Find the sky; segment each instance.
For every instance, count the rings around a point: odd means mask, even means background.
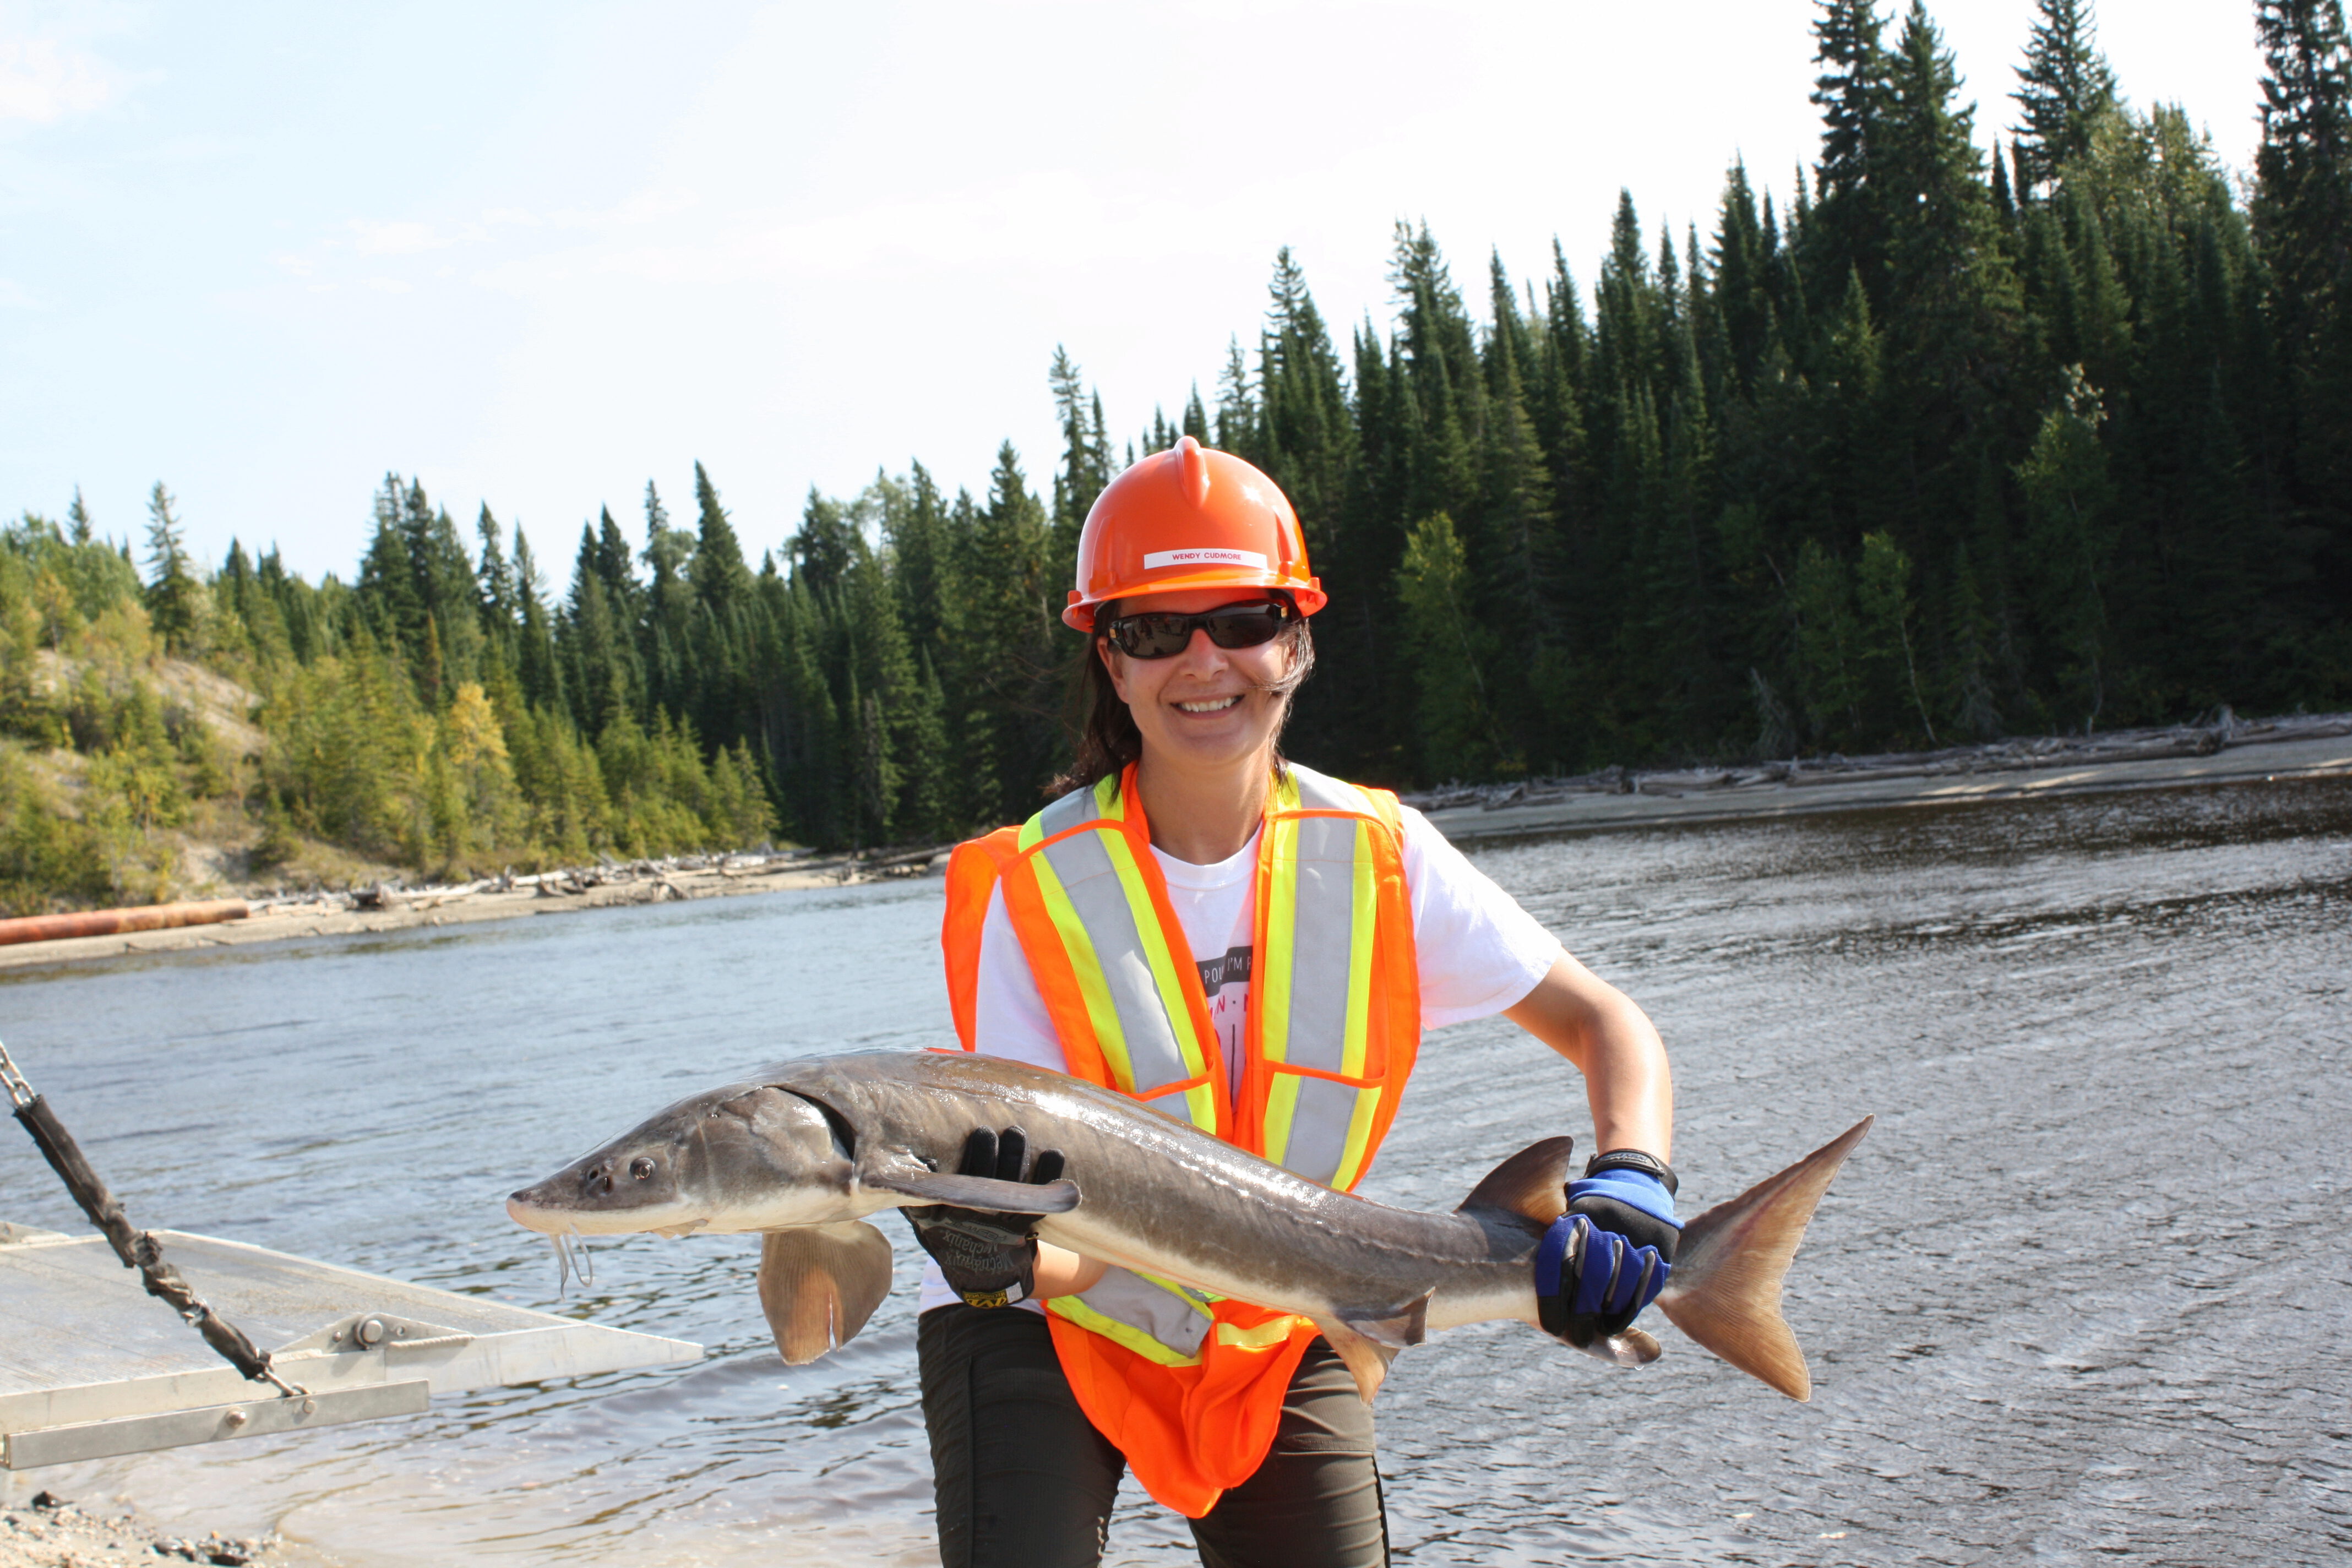
[[[1393,319],[1386,272],[1396,223],[1428,223],[1475,306],[1492,251],[1516,279],[1547,271],[1554,238],[1589,285],[1622,187],[1648,223],[1709,223],[1732,158],[1783,203],[1817,149],[1810,0],[1684,0],[1678,5],[988,0],[930,4],[271,3],[39,5],[0,0],[0,515],[62,515],[78,487],[102,533],[143,535],[150,487],[166,483],[199,557],[278,543],[290,569],[351,574],[386,473],[413,477],[467,530],[485,502],[560,574],[601,505],[637,534],[648,479],[684,521],[702,461],[753,554],[789,537],[811,488],[842,496],[919,459],[946,486],[981,490],[1006,438],[1043,493],[1059,451],[1045,372],[1059,344],[1099,391],[1119,451],[1197,383],[1210,399],[1231,337],[1254,342],[1276,249],[1291,246],[1334,332]],[[2251,167],[2260,75],[2249,0],[2135,0],[2101,16],[2101,42],[2134,104],[2181,103],[2233,168]],[[1979,109],[1978,141],[2005,132],[2033,0],[1930,0]]]

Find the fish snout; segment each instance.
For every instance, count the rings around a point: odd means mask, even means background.
[[[506,1211],[519,1226],[546,1234],[620,1233],[686,1224],[699,1215],[672,1216],[682,1206],[677,1152],[664,1146],[639,1144],[598,1152],[534,1184],[510,1194]]]
[[[541,1185],[516,1191],[510,1194],[505,1205],[509,1217],[520,1226],[534,1231],[549,1231],[551,1216]]]

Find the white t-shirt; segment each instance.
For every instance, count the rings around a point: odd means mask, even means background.
[[[1402,866],[1413,921],[1423,1030],[1499,1014],[1527,996],[1563,952],[1559,941],[1474,866],[1414,808],[1400,806]],[[1181,861],[1152,847],[1171,904],[1202,977],[1213,1027],[1223,1049],[1230,1086],[1238,1087],[1244,1012],[1251,982],[1256,835],[1241,850],[1227,859],[1207,867]],[[975,1002],[975,1037],[978,1050],[1066,1072],[1066,1057],[1009,917],[1001,884],[992,892],[982,930]],[[933,1264],[926,1264],[919,1310],[956,1300]]]

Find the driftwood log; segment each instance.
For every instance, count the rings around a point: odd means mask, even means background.
[[[0,946],[200,925],[247,919],[250,911],[247,904],[242,900],[218,900],[87,911],[77,913],[0,920]]]

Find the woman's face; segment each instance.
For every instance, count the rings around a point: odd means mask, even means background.
[[[1279,728],[1286,698],[1265,689],[1288,673],[1291,656],[1285,637],[1250,647],[1229,649],[1215,647],[1204,629],[1195,628],[1183,652],[1160,659],[1132,658],[1103,640],[1096,645],[1120,698],[1127,702],[1141,734],[1146,757],[1186,768],[1209,770],[1255,763],[1267,752]],[[1124,615],[1153,610],[1195,615],[1231,605],[1262,603],[1268,595],[1244,590],[1210,589],[1129,598],[1108,607]]]

